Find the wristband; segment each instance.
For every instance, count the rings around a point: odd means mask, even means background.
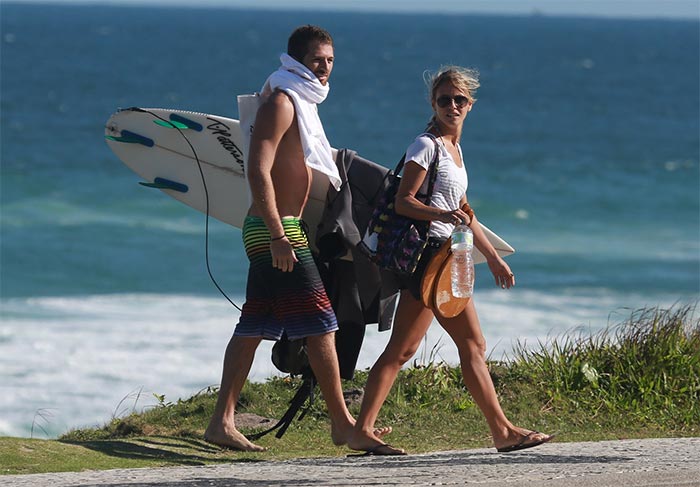
[[[270,241],[277,241],[282,239],[286,237],[286,234],[283,234],[282,236],[274,238],[271,238]]]

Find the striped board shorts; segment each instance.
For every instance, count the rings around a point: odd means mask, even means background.
[[[287,238],[291,242],[298,261],[291,272],[285,272],[272,267],[272,260],[270,250],[270,234],[262,218],[249,216],[245,219],[242,231],[243,242],[250,264],[247,281],[246,300],[242,309],[240,320],[234,331],[234,336],[251,337],[260,337],[273,340],[280,340],[284,330],[290,340],[329,333],[338,330],[337,321],[315,263],[300,218],[284,218],[282,222]]]

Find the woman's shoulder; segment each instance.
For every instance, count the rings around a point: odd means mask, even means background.
[[[417,152],[430,151],[435,149],[435,139],[433,135],[429,133],[425,132],[418,135],[414,140],[409,147],[408,152]]]
[[[430,133],[422,133],[417,136],[412,144],[408,148],[406,152],[406,161],[414,161],[426,169],[435,156],[436,145]]]
[[[428,132],[424,132],[419,134],[418,134],[414,140],[414,144],[419,144],[426,147],[430,146],[434,146],[436,139],[434,135]]]

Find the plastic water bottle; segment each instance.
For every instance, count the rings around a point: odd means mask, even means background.
[[[473,234],[470,228],[463,224],[459,224],[454,229],[451,238],[451,248],[453,256],[451,268],[451,289],[453,297],[464,298],[469,297],[473,294],[474,274],[474,265],[472,256],[473,240]]]

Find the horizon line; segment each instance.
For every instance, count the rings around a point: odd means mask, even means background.
[[[109,0],[105,1],[91,0],[0,0],[0,5],[31,5],[76,6],[137,7],[186,8],[192,9],[207,8],[229,10],[292,11],[317,12],[336,12],[382,14],[392,13],[399,14],[416,14],[451,15],[449,14],[512,17],[575,18],[643,20],[671,20],[700,21],[700,1],[696,12],[691,13],[669,12],[662,14],[655,12],[599,12],[572,10],[564,10],[552,11],[534,6],[512,9],[496,9],[490,4],[484,8],[478,6],[460,3],[451,8],[427,8],[421,3],[411,3],[403,1],[400,5],[392,6],[382,1],[369,3],[356,0],[317,4],[313,2],[292,7],[285,2],[273,1],[265,5],[249,0],[235,0],[224,3],[216,0],[201,0],[195,4],[187,0]]]

